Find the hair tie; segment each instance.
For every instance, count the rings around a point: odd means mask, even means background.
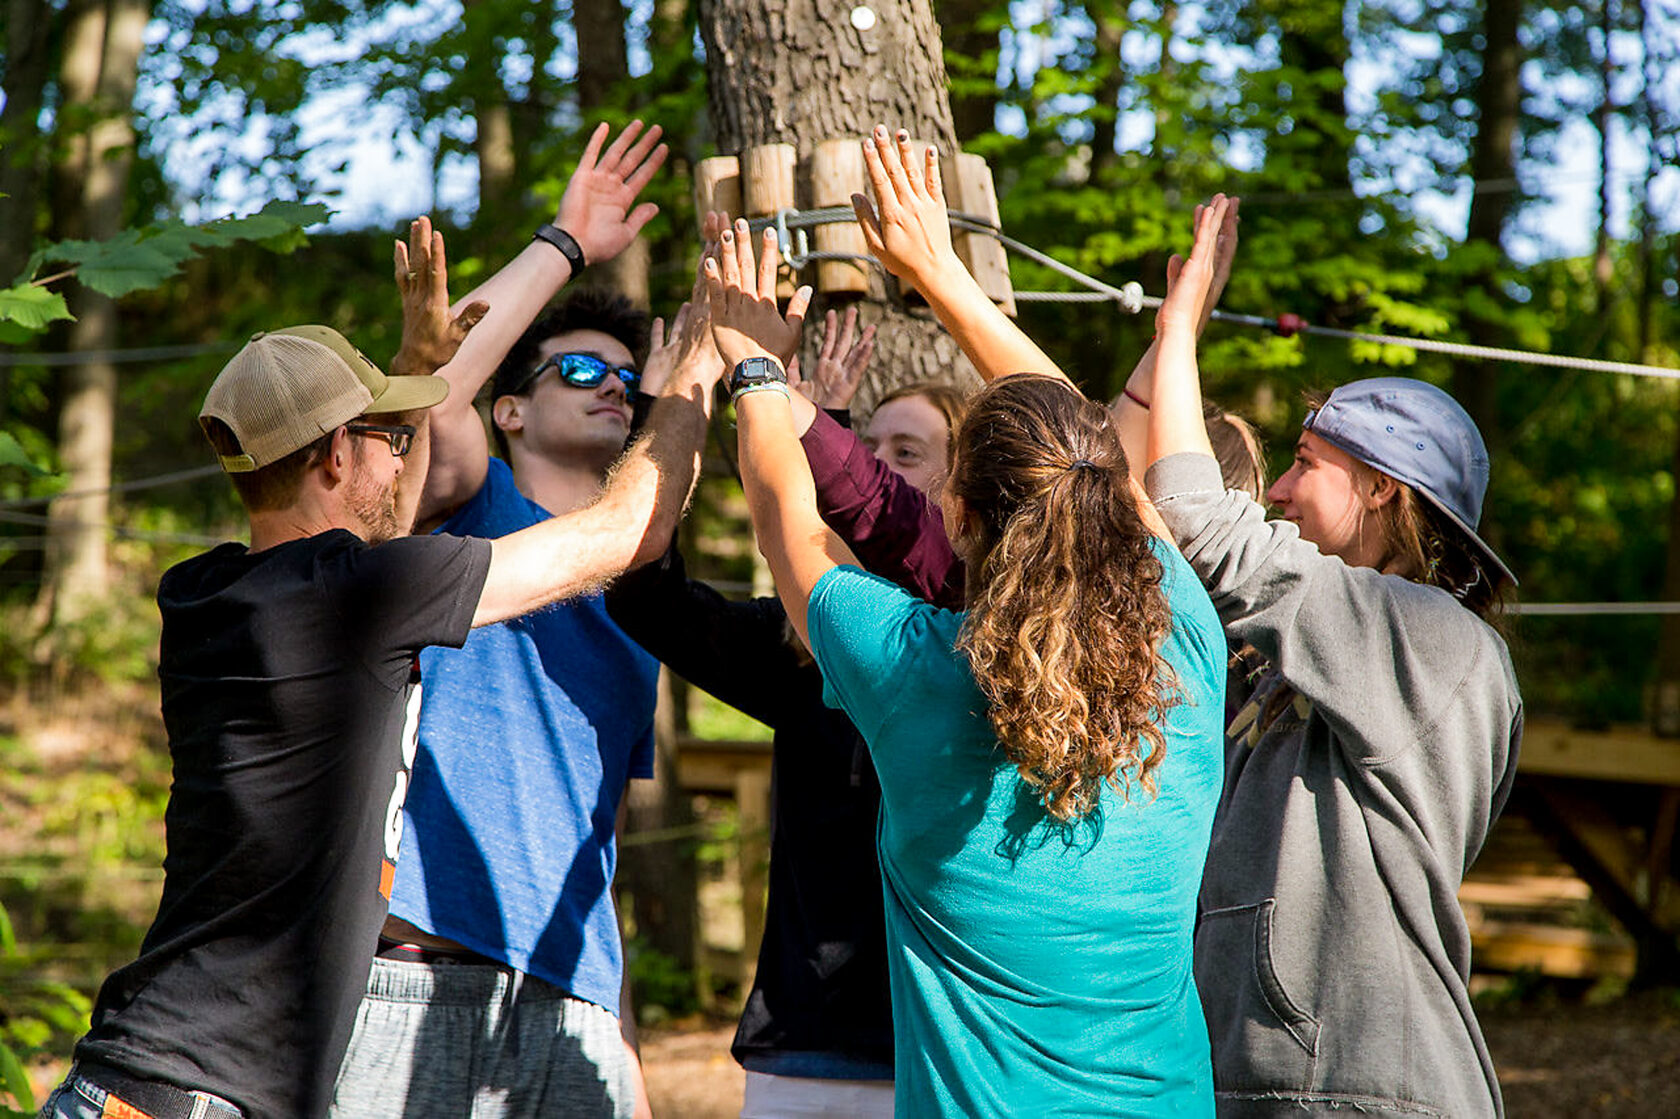
[[[1081,458],[1073,461],[1068,468],[1070,470],[1089,469],[1096,470],[1100,469],[1094,463],[1089,460]]]

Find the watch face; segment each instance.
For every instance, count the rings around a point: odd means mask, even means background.
[[[753,357],[742,361],[734,368],[730,381],[731,392],[747,386],[770,383],[786,383],[786,374],[780,365],[771,359],[763,357]]]

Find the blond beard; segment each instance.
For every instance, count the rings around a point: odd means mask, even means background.
[[[397,498],[395,486],[381,486],[372,482],[358,459],[351,484],[346,495],[346,503],[349,511],[362,526],[362,536],[371,544],[379,544],[405,534],[397,514]]]

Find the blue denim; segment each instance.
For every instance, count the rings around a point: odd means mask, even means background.
[[[100,1119],[107,1099],[112,1093],[77,1073],[77,1066],[73,1064],[62,1083],[50,1094],[36,1119]],[[194,1119],[242,1119],[243,1112],[231,1103],[209,1093],[193,1092],[195,1098]]]

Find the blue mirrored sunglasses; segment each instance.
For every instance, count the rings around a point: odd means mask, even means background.
[[[565,383],[582,388],[595,388],[610,374],[615,374],[623,384],[627,395],[636,392],[642,376],[635,368],[620,366],[616,367],[596,355],[587,353],[558,353],[551,356],[534,368],[524,384],[531,385],[547,369],[554,368]]]

